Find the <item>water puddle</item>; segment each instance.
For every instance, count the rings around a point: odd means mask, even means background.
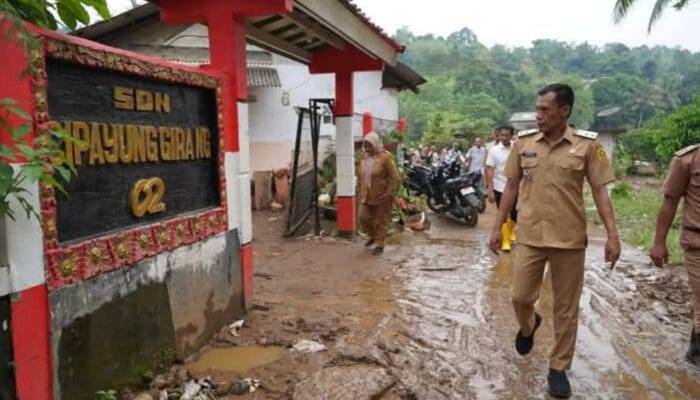
[[[285,348],[274,346],[262,346],[254,345],[252,346],[228,347],[219,347],[211,348],[203,352],[196,361],[191,364],[189,368],[194,375],[199,374],[214,370],[221,372],[226,372],[243,373],[255,368],[275,362],[284,356],[287,352]]]

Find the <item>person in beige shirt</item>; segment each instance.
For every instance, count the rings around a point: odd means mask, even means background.
[[[620,245],[611,202],[605,185],[615,180],[607,154],[594,133],[573,129],[568,122],[574,103],[574,91],[569,85],[552,84],[539,91],[537,101],[537,123],[539,129],[521,132],[512,147],[505,169],[507,181],[491,237],[491,249],[497,253],[501,245],[501,226],[509,215],[517,197],[518,222],[517,229],[518,242],[514,255],[511,294],[514,309],[520,329],[516,336],[515,346],[518,353],[524,356],[530,352],[534,344],[534,336],[543,319],[533,308],[539,297],[546,263],[549,262],[553,295],[553,323],[555,342],[550,354],[548,381],[548,393],[554,397],[567,398],[572,394],[566,371],[571,368],[575,347],[578,322],[579,301],[584,281],[584,262],[587,243],[583,190],[584,179],[589,182],[597,208],[608,234],[605,250],[605,259],[613,268],[619,257]]]
[[[666,243],[668,232],[673,222],[680,199],[684,198],[683,217],[683,228],[681,236],[681,244],[684,250],[685,257],[684,261],[693,295],[693,310],[694,318],[689,349],[686,355],[687,360],[696,366],[700,368],[700,144],[695,144],[677,152],[671,162],[662,190],[664,196],[657,221],[657,225],[654,245],[650,253],[650,257],[656,266],[661,267],[668,262],[669,253]]]

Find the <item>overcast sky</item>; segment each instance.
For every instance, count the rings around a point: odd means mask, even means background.
[[[375,22],[391,33],[405,24],[413,32],[421,34],[431,33],[443,36],[467,26],[474,32],[482,43],[487,45],[500,44],[511,46],[528,46],[534,39],[549,38],[572,42],[587,42],[598,45],[611,42],[621,42],[630,46],[653,45],[679,46],[700,52],[700,0],[693,0],[687,9],[679,13],[670,7],[648,36],[646,27],[654,0],[639,0],[626,20],[618,26],[614,24],[612,15],[614,0],[398,0],[354,0]]]
[[[587,42],[598,45],[613,42],[621,42],[630,46],[653,45],[679,46],[700,52],[700,0],[691,0],[691,5],[680,14],[670,7],[648,36],[646,27],[654,0],[640,0],[624,22],[619,25],[613,24],[612,11],[615,0],[397,0],[354,0],[373,21],[392,34],[403,25],[407,26],[415,33],[422,34],[431,33],[445,36],[466,26],[473,30],[481,42],[487,45],[500,44],[511,46],[528,46],[535,39],[548,38],[571,42]],[[114,14],[131,9],[131,0],[107,0]]]

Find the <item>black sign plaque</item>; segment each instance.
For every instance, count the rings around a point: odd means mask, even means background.
[[[74,164],[78,175],[66,185],[67,195],[56,193],[58,243],[68,244],[118,231],[220,206],[220,182],[218,173],[219,149],[216,90],[161,81],[47,58],[47,92],[49,113],[52,120],[57,122],[79,142],[65,144],[67,158]]]

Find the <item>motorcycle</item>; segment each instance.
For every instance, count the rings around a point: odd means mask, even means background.
[[[475,192],[478,202],[477,212],[481,214],[485,212],[486,208],[486,195],[482,189],[483,185],[482,186],[483,174],[476,172],[468,173],[466,175],[471,178]]]
[[[461,166],[458,159],[454,157],[446,160],[434,169],[413,165],[406,166],[406,184],[410,191],[416,192],[427,196],[428,207],[437,214],[445,214],[471,227],[477,226],[478,218],[478,210],[480,203],[475,184],[475,177],[470,175],[461,175]]]

